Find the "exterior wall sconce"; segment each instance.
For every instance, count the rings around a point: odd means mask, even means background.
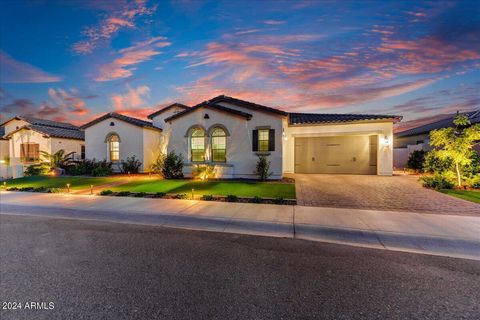
[[[389,138],[387,137],[389,136],[385,136],[383,139],[383,145],[387,147],[390,146],[391,142]]]

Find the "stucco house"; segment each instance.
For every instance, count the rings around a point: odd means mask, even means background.
[[[36,164],[42,161],[40,151],[44,151],[52,154],[62,149],[67,153],[74,152],[73,158],[77,159],[81,159],[85,157],[85,150],[84,133],[77,127],[72,124],[35,118],[27,116],[17,116],[8,120],[0,125],[0,178],[22,177],[24,171],[29,165]]]
[[[394,167],[399,168],[404,168],[410,155],[413,151],[420,150],[428,151],[431,150],[430,141],[430,132],[437,129],[440,129],[454,126],[453,121],[455,117],[459,114],[467,116],[471,123],[472,124],[476,124],[480,123],[480,109],[469,112],[459,113],[438,121],[436,121],[399,132],[394,134]],[[477,145],[475,150],[480,151],[480,145]]]
[[[108,113],[80,127],[85,131],[86,157],[90,159],[105,159],[115,162],[123,160],[134,155],[143,163],[142,170],[147,171],[159,154],[174,151],[185,158],[184,174],[189,177],[194,166],[198,164],[211,164],[215,166],[217,176],[224,178],[254,178],[258,155],[265,155],[271,163],[272,179],[279,179],[286,173],[331,173],[391,175],[393,170],[393,124],[401,120],[401,117],[388,115],[290,113],[277,109],[222,95],[190,107],[176,103],[159,110],[148,116],[151,122],[113,113]]]

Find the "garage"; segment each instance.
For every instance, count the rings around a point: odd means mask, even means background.
[[[342,136],[308,137],[296,137],[294,153],[295,173],[315,173],[338,174],[377,174],[377,151],[378,135],[344,135]]]

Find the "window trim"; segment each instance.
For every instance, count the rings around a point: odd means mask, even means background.
[[[120,137],[116,134],[111,134],[109,137],[108,143],[108,147],[109,161],[112,162],[119,162],[120,160],[120,141],[121,143]],[[115,159],[111,156],[116,152],[118,157]],[[113,143],[116,143],[117,145],[116,150],[113,149]],[[112,141],[113,138],[117,138],[117,141]]]
[[[206,161],[206,132],[204,128],[200,126],[194,126],[196,127],[191,127],[189,130],[189,138],[188,136],[189,141],[190,155],[190,159],[192,163],[202,163]],[[203,140],[203,148],[201,149],[194,149],[193,146],[193,138],[197,138],[200,140],[204,139]],[[202,150],[203,152],[202,160],[194,160],[194,151],[192,150]],[[193,135],[196,131],[197,130],[203,132],[203,136],[193,136]],[[196,151],[196,153],[202,153],[197,151]]]
[[[210,135],[209,134],[210,140],[210,161],[214,163],[226,163],[227,161],[227,133],[223,126],[216,126],[218,127],[211,128]],[[224,148],[214,148],[214,138],[223,138],[224,140]],[[223,150],[223,160],[218,160],[214,159],[214,151],[218,151],[219,150]],[[223,131],[223,135],[217,136],[213,135],[216,129]]]

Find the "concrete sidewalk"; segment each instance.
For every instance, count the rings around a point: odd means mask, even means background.
[[[120,197],[107,197],[84,195],[52,194],[16,192],[0,192],[0,214],[24,214],[75,219],[89,219],[127,223],[143,224],[211,231],[304,239],[391,250],[439,255],[480,260],[480,217],[449,215],[423,214],[407,212],[401,212],[272,205],[240,203],[230,203],[184,200],[152,199]]]

